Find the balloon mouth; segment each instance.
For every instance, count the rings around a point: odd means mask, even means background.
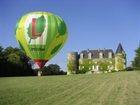
[[[40,69],[44,66],[47,61],[48,63],[48,60],[33,60],[39,67]]]

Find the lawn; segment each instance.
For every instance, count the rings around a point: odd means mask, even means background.
[[[140,105],[140,71],[130,71],[128,72],[120,72],[104,74],[92,74],[94,75],[89,74],[81,75],[59,76],[55,76],[33,77],[12,77],[0,78],[0,105]]]

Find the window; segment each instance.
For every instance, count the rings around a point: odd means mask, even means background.
[[[112,58],[112,52],[109,52],[108,54],[108,58]]]
[[[92,69],[93,71],[95,68],[93,64]]]
[[[101,51],[99,54],[99,58],[103,58],[103,53]]]
[[[80,56],[81,59],[83,59],[83,53],[81,53]]]
[[[99,65],[97,65],[96,68],[97,72],[99,69]]]
[[[92,53],[88,53],[88,59],[91,59],[92,57]]]

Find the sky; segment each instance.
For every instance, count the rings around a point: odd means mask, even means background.
[[[135,55],[134,50],[139,46],[140,40],[140,0],[1,0],[0,3],[0,45],[5,48],[9,46],[18,47],[18,43],[16,42],[15,35],[15,27],[18,20],[24,15],[30,12],[39,11],[51,12],[62,17],[65,21],[67,25],[68,29],[68,37],[67,41],[65,45],[57,55],[49,61],[46,65],[51,64],[59,64],[62,70],[66,71],[67,55],[68,52],[73,52],[77,51],[79,54],[81,50],[92,49],[111,49],[115,52],[119,43],[121,43],[127,55],[127,65],[130,65]]]

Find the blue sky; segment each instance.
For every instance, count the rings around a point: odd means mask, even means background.
[[[114,50],[114,52],[115,52],[119,42],[121,42],[124,49],[127,55],[128,66],[130,63],[130,61],[132,61],[135,55],[134,51],[138,46],[140,42],[140,0],[1,0],[0,3],[0,13],[1,11],[0,20],[0,45],[4,47],[4,48],[10,46],[14,47],[18,47],[18,45],[15,38],[15,27],[16,23],[22,15],[23,15],[30,12],[37,11],[42,11],[51,12],[60,16],[64,19],[68,27],[69,33],[68,39],[64,47],[55,57],[48,62],[48,64],[51,63],[56,63],[60,65],[63,70],[65,69],[66,71],[66,65],[67,53],[72,51],[76,51],[80,52],[81,50],[90,49],[99,49],[110,48]]]

